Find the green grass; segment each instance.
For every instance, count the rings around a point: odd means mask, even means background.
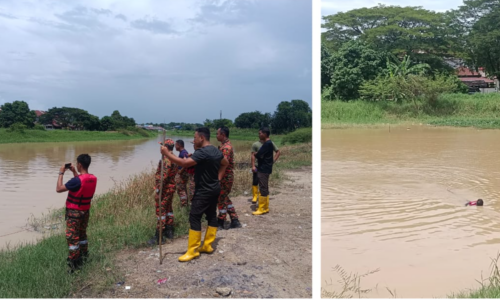
[[[154,182],[154,171],[149,171],[138,174],[117,185],[107,193],[96,197],[93,202],[88,230],[91,261],[78,274],[68,275],[66,261],[68,250],[63,232],[55,233],[35,244],[27,244],[17,248],[0,251],[0,297],[5,298],[51,298],[72,297],[73,293],[87,286],[96,294],[125,279],[123,274],[115,271],[115,256],[120,250],[130,248],[151,248],[145,243],[154,233],[156,219],[152,186]],[[312,161],[312,145],[308,143],[280,147],[282,154],[273,171],[270,181],[271,189],[286,179],[285,170],[305,166],[310,166]],[[179,199],[176,193],[174,197],[175,233],[176,237],[186,235],[189,228],[188,209],[180,207]],[[235,182],[232,193],[233,197],[245,191],[250,191],[252,178],[248,168],[235,170]],[[237,141],[233,143],[237,151],[236,162],[249,162],[251,141]],[[63,209],[50,213],[46,218],[52,225],[55,220],[63,220]],[[43,221],[33,220],[32,225],[43,228]],[[65,227],[63,222],[60,227],[62,231]]]
[[[436,104],[431,106],[418,102],[419,107],[416,109],[413,103],[396,103],[388,101],[369,102],[367,101],[352,101],[348,102],[338,101],[322,101],[322,127],[327,128],[340,126],[413,123],[424,123],[439,126],[453,126],[487,128],[500,128],[500,93],[490,93],[488,94],[449,94],[440,96]]]
[[[490,271],[490,275],[487,279],[481,278],[480,280],[476,280],[480,285],[480,287],[476,289],[471,289],[462,291],[449,295],[448,298],[485,298],[489,299],[494,298],[500,298],[500,271],[498,266],[498,262],[500,258],[500,252],[496,258],[492,258],[491,270]]]
[[[0,143],[19,143],[42,142],[60,142],[83,141],[97,141],[120,140],[141,139],[155,137],[159,134],[155,131],[147,131],[142,129],[132,130],[121,130],[114,132],[86,131],[49,130],[26,130],[22,132],[17,131],[9,132],[9,130],[4,128],[0,128]]]

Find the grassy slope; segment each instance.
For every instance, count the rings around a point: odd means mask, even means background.
[[[41,142],[60,142],[83,141],[95,141],[118,140],[124,140],[146,138],[157,136],[157,132],[152,132],[143,130],[141,131],[128,131],[110,132],[88,131],[77,131],[55,130],[49,130],[45,131],[41,130],[27,130],[23,133],[19,132],[10,132],[6,129],[0,127],[0,143],[18,143]]]
[[[411,102],[402,104],[389,102],[377,102],[355,101],[350,102],[332,101],[322,101],[322,127],[327,128],[341,126],[388,124],[411,123],[425,123],[433,125],[446,126],[461,126],[466,127],[471,126],[481,128],[500,128],[500,93],[493,93],[489,94],[476,94],[472,95],[462,94],[443,95],[439,98],[438,103],[435,107],[421,107],[417,111]]]
[[[83,283],[91,283],[94,290],[104,289],[117,282],[123,280],[122,275],[107,271],[113,269],[113,254],[119,249],[149,247],[144,243],[154,232],[155,217],[152,191],[153,171],[136,175],[107,193],[99,196],[94,201],[88,230],[89,236],[89,250],[92,260],[79,274],[72,276],[66,274],[67,245],[63,234],[59,233],[45,239],[34,245],[26,245],[21,248],[0,252],[0,296],[10,298],[14,297],[31,298],[37,297],[50,298],[70,297],[72,292],[81,288]],[[271,176],[270,184],[275,186],[285,179],[284,170],[310,165],[312,160],[312,145],[308,143],[280,147],[282,155]],[[179,206],[178,195],[174,196],[174,210],[177,236],[186,234],[188,230],[188,210]],[[250,189],[252,176],[248,168],[235,169],[235,181],[232,196]],[[246,141],[233,141],[236,151],[235,162],[249,162],[250,147],[253,142],[248,137]],[[55,219],[62,221],[63,209],[55,213]]]

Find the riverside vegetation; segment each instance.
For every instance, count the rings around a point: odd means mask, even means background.
[[[421,7],[407,7],[379,5],[371,8],[360,8],[323,17],[322,50],[321,61],[322,83],[322,128],[364,124],[425,123],[434,125],[457,126],[472,126],[482,128],[500,128],[497,120],[500,115],[500,96],[498,92],[468,95],[469,88],[459,80],[456,74],[459,66],[467,67],[476,72],[481,69],[489,79],[500,78],[500,67],[497,63],[500,59],[497,44],[500,33],[495,26],[500,18],[500,6],[497,0],[471,0],[456,8],[443,13],[427,10]]]
[[[110,191],[94,198],[88,230],[90,243],[90,262],[77,274],[70,276],[66,273],[67,246],[64,234],[64,209],[57,210],[48,215],[45,221],[51,223],[60,222],[59,231],[52,233],[35,244],[28,244],[0,251],[0,295],[7,298],[53,298],[70,297],[74,293],[85,287],[84,283],[92,282],[92,289],[97,291],[105,289],[122,279],[119,274],[114,273],[114,259],[116,252],[124,249],[149,247],[145,242],[150,235],[155,223],[154,200],[153,194],[154,170],[134,175],[117,185]],[[311,142],[282,145],[281,141],[293,138],[285,136],[272,135],[271,137],[278,145],[282,153],[270,179],[270,186],[277,186],[286,179],[284,170],[310,165],[312,160],[312,146]],[[236,139],[233,143],[235,150],[235,180],[232,195],[237,195],[250,190],[252,177],[249,170],[250,148],[257,135],[255,131],[249,131],[246,139]],[[187,234],[189,225],[187,208],[181,208],[177,193],[173,203],[176,225],[175,236],[178,237]],[[35,220],[36,225],[40,228],[44,220]]]

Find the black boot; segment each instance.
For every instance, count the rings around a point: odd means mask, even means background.
[[[80,256],[78,259],[73,259],[67,258],[67,263],[69,267],[68,273],[71,274],[80,269],[80,268],[82,264],[82,260]]]
[[[83,264],[87,263],[89,255],[88,251],[83,251],[81,252],[82,264]]]
[[[218,229],[220,230],[225,229],[225,220],[223,219],[218,219]]]
[[[232,219],[231,221],[230,228],[241,228],[242,226],[238,219]]]
[[[174,237],[174,226],[172,225],[166,225],[165,231],[162,232],[164,238],[169,239],[173,239]]]
[[[157,228],[155,234],[150,240],[149,239],[147,243],[150,245],[154,245],[158,244],[159,240],[159,231]]]

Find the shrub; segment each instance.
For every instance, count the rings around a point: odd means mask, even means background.
[[[45,131],[46,130],[44,126],[40,124],[35,124],[33,128],[35,130]]]
[[[423,102],[427,106],[435,106],[440,95],[448,93],[464,92],[464,85],[460,82],[456,76],[451,76],[444,74],[435,74],[433,78],[420,75],[409,75],[405,77],[401,76],[389,77],[384,77],[380,76],[373,80],[363,83],[360,89],[360,93],[363,99],[376,101],[385,100],[400,102],[407,101],[412,101],[416,109],[419,110],[419,101]]]
[[[27,128],[27,126],[21,123],[14,123],[9,127],[7,131],[11,132],[15,132],[24,133]]]
[[[283,137],[282,142],[283,145],[288,144],[304,143],[308,143],[312,141],[312,128],[308,127],[309,128],[302,128],[292,132],[288,134]]]

